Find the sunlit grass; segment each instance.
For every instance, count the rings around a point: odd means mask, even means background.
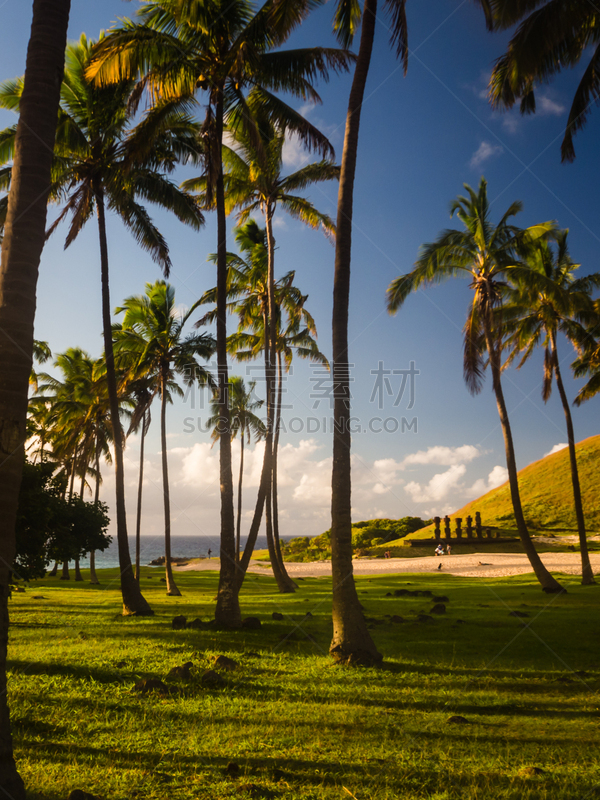
[[[560,576],[569,594],[545,596],[529,576],[481,581],[442,575],[383,576],[356,579],[360,598],[385,661],[383,669],[333,667],[326,653],[331,635],[329,578],[301,580],[296,595],[278,595],[272,578],[249,575],[242,594],[244,614],[260,617],[262,629],[219,632],[212,629],[173,631],[170,620],[179,614],[208,621],[213,612],[217,573],[178,573],[183,598],[166,598],[160,571],[147,569],[141,582],[157,616],[138,620],[121,618],[115,571],[101,572],[102,587],[46,579],[11,600],[10,699],[18,764],[32,798],[63,799],[76,787],[113,800],[136,798],[182,800],[243,797],[334,798],[354,796],[360,800],[518,798],[560,800],[600,796],[600,719],[599,586],[582,588],[573,576]],[[220,653],[237,660],[239,669],[224,673],[221,688],[204,686],[201,677]],[[425,589],[449,597],[446,615],[430,615],[430,597],[393,597],[398,588]],[[132,686],[147,677],[164,679],[171,693],[140,695]],[[191,660],[194,665],[191,680],[167,678],[168,670]],[[417,613],[427,613],[434,621],[417,623]],[[448,723],[452,715],[465,717],[467,724]],[[544,770],[537,776],[522,772],[531,766]],[[284,621],[273,621],[272,612],[284,613]],[[391,615],[403,616],[405,623],[391,622]]]

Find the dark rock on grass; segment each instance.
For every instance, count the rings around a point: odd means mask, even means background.
[[[394,596],[397,597],[409,596],[412,595],[412,591],[405,589],[399,589],[394,591]]]
[[[273,612],[272,615],[272,619],[275,620],[280,621],[284,619],[284,615],[282,613],[278,612]]]
[[[239,774],[241,770],[240,766],[234,762],[229,762],[225,768],[225,773],[230,775],[235,776]]]
[[[432,614],[445,614],[446,612],[446,607],[444,603],[440,602],[435,604],[432,608],[430,612]]]
[[[224,685],[225,681],[221,675],[214,670],[206,670],[201,677],[201,681],[204,686],[211,687],[220,687]]]
[[[259,658],[263,657],[258,653],[253,651],[249,651],[244,654],[246,657],[253,658]]]
[[[433,593],[429,590],[421,590],[423,591],[419,591],[418,594],[419,596],[428,597],[433,597]]]
[[[33,598],[31,599],[37,600],[41,600],[46,599],[46,597],[42,595],[36,595],[31,597]]]
[[[449,598],[444,595],[440,595],[442,596],[433,596],[433,599],[434,603],[447,603],[449,602]]]
[[[454,724],[470,724],[468,720],[464,717],[459,715],[452,715],[447,719],[447,723]]]
[[[393,615],[391,618],[391,622],[399,624],[400,623],[404,623],[405,619],[401,616],[397,615]]]
[[[304,619],[308,619],[313,617],[312,613],[309,611],[310,612],[306,612]]]
[[[242,628],[253,630],[260,629],[261,627],[261,620],[257,617],[248,617],[243,619],[241,625]]]
[[[365,622],[369,623],[369,624],[374,626],[383,624],[383,621],[376,618],[368,617],[364,617]]]
[[[224,655],[220,655],[215,657],[213,661],[215,668],[224,670],[228,671],[232,671],[238,668],[239,666],[238,662]]]
[[[467,623],[465,621],[461,619],[457,619],[454,623],[454,626],[457,626],[462,625]]]
[[[519,773],[519,777],[531,777],[538,776],[546,773],[546,771],[539,767],[533,766],[529,766],[521,769]]]
[[[80,789],[76,789],[71,792],[68,797],[68,800],[101,800],[97,796],[84,791]]]
[[[166,578],[162,577],[159,579],[161,582],[165,582],[166,584]]]
[[[574,681],[573,679],[568,676],[561,676],[556,679],[556,682],[567,683],[573,683]]]
[[[417,617],[417,622],[425,624],[430,624],[434,623],[434,619],[430,616],[426,614],[418,614]]]
[[[391,597],[393,596],[391,592],[387,592],[385,595],[385,597]]]
[[[522,618],[529,617],[529,614],[525,612],[521,612],[516,610],[509,613],[509,616],[520,618]]]
[[[196,618],[188,623],[187,624],[187,628],[192,629],[200,629],[204,627],[204,624],[200,618]]]
[[[140,681],[134,685],[133,689],[143,694],[147,694],[151,692],[156,692],[162,694],[169,694],[169,688],[161,680],[153,678],[147,678]]]
[[[181,630],[186,628],[187,624],[187,618],[182,615],[173,618],[172,623],[172,630]]]
[[[187,680],[192,677],[190,670],[193,666],[193,662],[187,662],[180,666],[173,667],[168,673],[167,677],[171,677],[183,679]]]

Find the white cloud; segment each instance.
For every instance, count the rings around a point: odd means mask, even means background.
[[[492,144],[486,141],[482,141],[479,147],[473,155],[470,161],[470,166],[473,168],[478,168],[485,162],[491,158],[499,155],[503,152],[503,148],[499,145]]]
[[[466,468],[464,464],[457,464],[452,466],[445,472],[434,475],[428,483],[423,486],[415,481],[406,484],[404,489],[411,497],[413,502],[422,503],[434,501],[440,501],[446,499],[451,492],[459,488],[460,480],[466,472]]]
[[[513,111],[513,112],[505,114],[502,121],[502,127],[506,129],[509,133],[514,134],[519,129],[521,122],[520,117],[517,111]]]
[[[310,161],[310,157],[306,149],[296,134],[286,138],[283,149],[282,154],[283,165],[287,168],[295,170],[304,166]]]
[[[508,470],[504,466],[496,465],[489,474],[487,479],[480,478],[474,482],[472,486],[465,491],[468,498],[476,498],[482,496],[491,490],[500,486],[508,480]]]
[[[565,107],[552,99],[546,95],[538,95],[536,98],[536,110],[542,115],[546,115],[561,116],[565,111]]]
[[[548,456],[558,452],[568,447],[568,443],[559,443],[555,445],[552,448],[549,452],[545,453],[543,457],[547,457]]]
[[[419,451],[406,457],[401,463],[399,467],[403,468],[409,465],[420,465],[433,464],[439,466],[449,466],[469,462],[481,455],[479,449],[472,445],[465,445],[457,447],[435,446],[431,447],[424,451]]]

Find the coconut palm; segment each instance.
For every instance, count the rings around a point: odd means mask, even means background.
[[[11,377],[0,384],[0,427],[4,433],[0,443],[0,508],[3,530],[0,540],[0,586],[8,586],[15,553],[15,529],[19,491],[23,466],[23,445],[26,435],[27,398],[31,371],[38,270],[43,248],[47,206],[58,105],[70,6],[69,0],[58,0],[52,3],[34,0],[31,34],[28,49],[22,102],[12,169],[14,182],[9,195],[0,269],[0,328],[12,334],[0,339],[0,374]],[[25,800],[25,787],[14,762],[9,710],[6,687],[6,662],[9,620],[7,590],[0,593],[0,791],[13,800]]]
[[[310,0],[268,0],[259,10],[248,0],[159,0],[145,3],[138,13],[139,25],[127,20],[98,47],[96,61],[89,73],[105,84],[142,74],[142,87],[147,87],[153,98],[165,102],[177,97],[192,97],[198,92],[207,108],[201,135],[209,201],[214,200],[217,216],[217,359],[221,416],[224,421],[229,413],[226,321],[227,289],[226,220],[222,159],[223,131],[228,117],[236,111],[238,120],[244,117],[247,90],[252,88],[259,92],[262,104],[273,121],[285,119],[300,139],[324,155],[331,152],[330,144],[310,123],[272,93],[284,90],[307,101],[321,102],[312,84],[316,77],[328,78],[329,71],[346,71],[353,57],[348,52],[327,48],[283,50],[282,46],[314,5]],[[220,439],[221,540],[220,549],[221,569],[215,616],[217,624],[237,628],[241,623],[236,572],[231,437],[225,424]]]
[[[534,113],[536,109],[535,90],[537,86],[549,83],[551,79],[565,69],[574,67],[587,53],[589,57],[573,98],[561,147],[561,161],[573,161],[575,157],[573,136],[585,126],[600,90],[600,73],[598,69],[600,58],[600,25],[595,5],[587,0],[477,0],[485,9],[489,30],[505,30],[521,23],[510,40],[506,53],[496,61],[489,83],[490,100],[495,107],[512,108],[519,99],[521,114]]]
[[[367,628],[353,580],[351,498],[351,424],[348,325],[354,187],[361,113],[373,46],[377,16],[377,0],[364,0],[362,11],[358,0],[337,0],[333,29],[343,47],[350,47],[359,28],[361,28],[359,49],[348,103],[337,207],[336,242],[333,297],[332,335],[334,406],[332,486],[332,525],[331,530],[333,601],[333,635],[330,651],[337,660],[370,663],[382,660]],[[406,0],[386,0],[384,7],[386,11],[391,44],[406,73],[408,60],[407,25],[405,10]]]
[[[108,249],[106,226],[106,210],[116,212],[137,241],[168,274],[171,262],[166,242],[150,218],[142,201],[152,202],[170,210],[182,221],[198,229],[203,223],[203,216],[194,199],[180,189],[167,177],[179,157],[195,149],[196,128],[185,112],[186,106],[171,106],[146,115],[138,125],[133,125],[136,108],[133,79],[124,79],[109,87],[95,86],[86,74],[94,44],[83,35],[78,44],[68,46],[55,149],[55,158],[50,196],[53,201],[63,204],[63,209],[49,231],[49,236],[65,218],[72,217],[65,245],[69,246],[76,238],[88,220],[96,213],[100,240],[103,332],[115,456],[117,534],[124,613],[141,615],[152,613],[133,575],[127,537],[122,444],[118,407],[118,399],[111,331]],[[0,89],[0,106],[18,109],[22,90],[22,80],[6,82]],[[6,162],[10,157],[10,137],[4,135],[2,153]]]
[[[550,397],[554,378],[558,389],[566,421],[574,502],[579,538],[582,563],[582,583],[587,585],[595,583],[589,558],[575,447],[575,440],[572,417],[562,378],[558,356],[557,341],[559,332],[573,338],[579,328],[575,323],[588,318],[593,306],[590,292],[600,285],[600,273],[576,279],[574,274],[579,265],[573,262],[568,250],[566,230],[556,234],[556,250],[546,241],[538,242],[526,261],[532,272],[521,272],[506,298],[504,308],[504,329],[508,335],[505,346],[513,350],[506,361],[508,365],[520,354],[519,368],[526,362],[538,344],[544,345],[544,377],[541,394],[545,403]]]
[[[174,381],[175,374],[181,376],[186,384],[213,385],[212,377],[197,359],[209,359],[214,352],[215,344],[213,337],[208,334],[191,334],[184,338],[183,330],[195,307],[179,317],[175,310],[175,288],[160,279],[153,284],[146,284],[146,295],[128,297],[116,311],[117,315],[124,312],[122,327],[116,327],[115,349],[120,353],[126,352],[135,365],[135,372],[151,379],[154,391],[159,393],[161,400],[161,445],[165,531],[165,550],[167,594],[179,597],[181,593],[174,582],[171,563],[171,523],[167,447],[166,408],[172,393],[184,394]]]
[[[264,401],[255,399],[256,381],[250,381],[247,390],[242,376],[231,376],[229,388],[230,418],[231,435],[233,439],[240,433],[240,459],[237,500],[236,539],[236,557],[239,562],[241,530],[242,504],[242,492],[245,442],[250,445],[253,435],[256,442],[265,436],[266,427],[260,418],[254,413],[263,406]],[[220,407],[217,398],[213,397],[211,405],[213,412],[207,421],[207,428],[212,428],[211,438],[216,442],[221,434],[222,421],[220,415]]]
[[[580,390],[574,402],[577,407],[600,392],[600,300],[596,300],[594,304],[594,313],[577,334],[576,343],[579,355],[572,365],[575,377],[588,377],[587,382]]]
[[[482,178],[477,192],[465,183],[467,196],[459,196],[450,206],[451,216],[457,215],[466,230],[446,230],[433,242],[422,246],[420,255],[412,271],[395,279],[388,288],[388,310],[393,314],[401,307],[409,294],[424,286],[436,284],[451,277],[464,276],[470,279],[473,297],[465,324],[463,374],[469,391],[473,394],[480,393],[483,384],[484,354],[486,350],[492,375],[493,387],[503,433],[512,503],[520,540],[542,588],[547,592],[562,591],[561,587],[544,566],[531,540],[522,510],[512,434],[501,383],[502,326],[497,322],[502,300],[502,290],[507,279],[517,280],[530,272],[522,260],[521,251],[536,241],[554,231],[554,223],[545,223],[522,230],[508,222],[523,208],[520,202],[512,203],[496,226],[490,219],[486,180]]]

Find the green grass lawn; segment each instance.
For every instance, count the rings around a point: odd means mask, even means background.
[[[167,599],[161,571],[145,569],[142,586],[157,615],[149,619],[122,618],[115,571],[101,571],[101,588],[49,579],[37,582],[11,600],[12,625],[9,655],[9,689],[17,760],[32,799],[63,800],[77,787],[111,800],[216,800],[220,798],[321,798],[467,800],[501,798],[558,800],[600,798],[600,586],[582,588],[573,576],[560,576],[569,594],[545,596],[530,576],[482,581],[435,574],[357,578],[359,595],[385,663],[380,669],[334,667],[326,654],[331,636],[329,578],[300,580],[296,595],[278,595],[272,578],[250,575],[243,589],[243,614],[261,617],[260,631],[171,630],[171,620],[177,614],[211,619],[218,574],[185,572],[176,576],[184,597]],[[431,598],[385,596],[401,588],[426,589],[449,598],[447,613],[419,623],[417,615],[431,611]],[[206,687],[201,677],[220,653],[238,661],[238,669],[222,673],[222,687]],[[134,683],[144,678],[161,678],[171,689],[167,695],[134,691]],[[194,666],[189,680],[166,677],[170,669],[191,660]],[[273,611],[286,615],[283,621],[272,620]],[[448,722],[456,714],[468,723]],[[393,614],[406,622],[391,622]]]

